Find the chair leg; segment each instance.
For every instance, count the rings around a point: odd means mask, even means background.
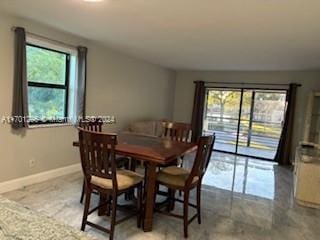
[[[126,162],[124,166],[124,169],[129,170],[130,170],[130,160]]]
[[[85,181],[83,178],[83,183],[81,195],[80,199],[80,203],[82,204],[84,199],[85,189]]]
[[[154,200],[155,204],[156,202],[157,196],[157,192],[159,192],[160,187],[159,183],[156,183],[155,189]],[[146,193],[147,191],[145,187],[144,191],[145,190],[144,192]],[[145,195],[144,198],[146,197]]]
[[[135,172],[136,170],[137,160],[133,158],[131,158],[130,170]]]
[[[134,172],[136,171],[137,161],[136,159],[132,158],[131,157],[130,166],[130,170]],[[125,200],[130,201],[128,200],[133,200],[134,198],[134,190],[130,191],[126,193],[125,194]]]
[[[111,215],[111,203],[112,199],[111,195],[108,195],[107,198],[107,206],[106,215],[109,216]]]
[[[175,199],[174,201],[176,191],[172,189],[168,188],[168,196],[169,202],[167,206],[167,211],[169,212],[174,210],[175,206]]]
[[[168,192],[167,195],[168,193],[167,199],[168,203],[167,208],[167,212],[170,212],[171,210],[171,206],[172,208],[171,204],[172,198],[171,200],[172,194],[172,189],[168,188]]]
[[[183,212],[184,224],[184,237],[187,238],[188,238],[188,213],[189,197],[189,192],[187,189],[184,193],[184,208]]]
[[[83,216],[81,228],[82,231],[86,230],[85,229],[85,225],[86,227],[87,220],[89,209],[91,197],[92,190],[88,188],[86,188],[86,193],[85,204]]]
[[[198,184],[197,189],[197,212],[198,224],[201,224],[201,184]]]
[[[137,227],[139,228],[141,227],[142,215],[142,183],[138,186],[137,193]]]
[[[115,228],[116,218],[116,212],[117,202],[117,198],[116,194],[113,194],[112,197],[112,205],[111,220],[111,224],[109,240],[113,240]]]

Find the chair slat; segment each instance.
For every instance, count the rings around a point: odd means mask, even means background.
[[[170,140],[182,142],[191,142],[191,134],[192,136],[191,124],[175,122],[170,122],[166,121],[162,123],[163,131],[162,137],[167,138],[171,139]]]

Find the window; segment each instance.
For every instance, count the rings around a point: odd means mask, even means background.
[[[70,117],[70,115],[72,108],[72,96],[75,96],[72,92],[73,88],[71,83],[75,75],[75,56],[68,52],[51,46],[47,47],[50,44],[39,44],[39,41],[35,44],[28,41],[26,48],[27,69],[28,91],[28,98],[29,116],[30,124],[66,123]]]

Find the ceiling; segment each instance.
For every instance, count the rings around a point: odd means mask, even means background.
[[[34,20],[83,37],[101,42],[115,49],[135,57],[166,67],[174,69],[203,70],[307,70],[320,69],[320,0],[314,0],[105,0],[99,3],[89,3],[77,0],[0,0],[0,9],[15,15]]]

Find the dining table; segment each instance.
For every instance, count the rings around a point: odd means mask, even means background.
[[[130,133],[119,133],[117,136],[117,144],[115,147],[115,153],[120,155],[129,157],[133,159],[137,159],[145,162],[146,171],[145,182],[146,180],[145,195],[145,208],[143,223],[143,230],[146,232],[152,231],[154,208],[155,202],[157,171],[158,167],[168,165],[176,161],[180,157],[197,149],[197,144],[193,143],[188,143],[176,141],[168,138],[141,135]],[[79,147],[79,141],[73,142],[73,146]]]

